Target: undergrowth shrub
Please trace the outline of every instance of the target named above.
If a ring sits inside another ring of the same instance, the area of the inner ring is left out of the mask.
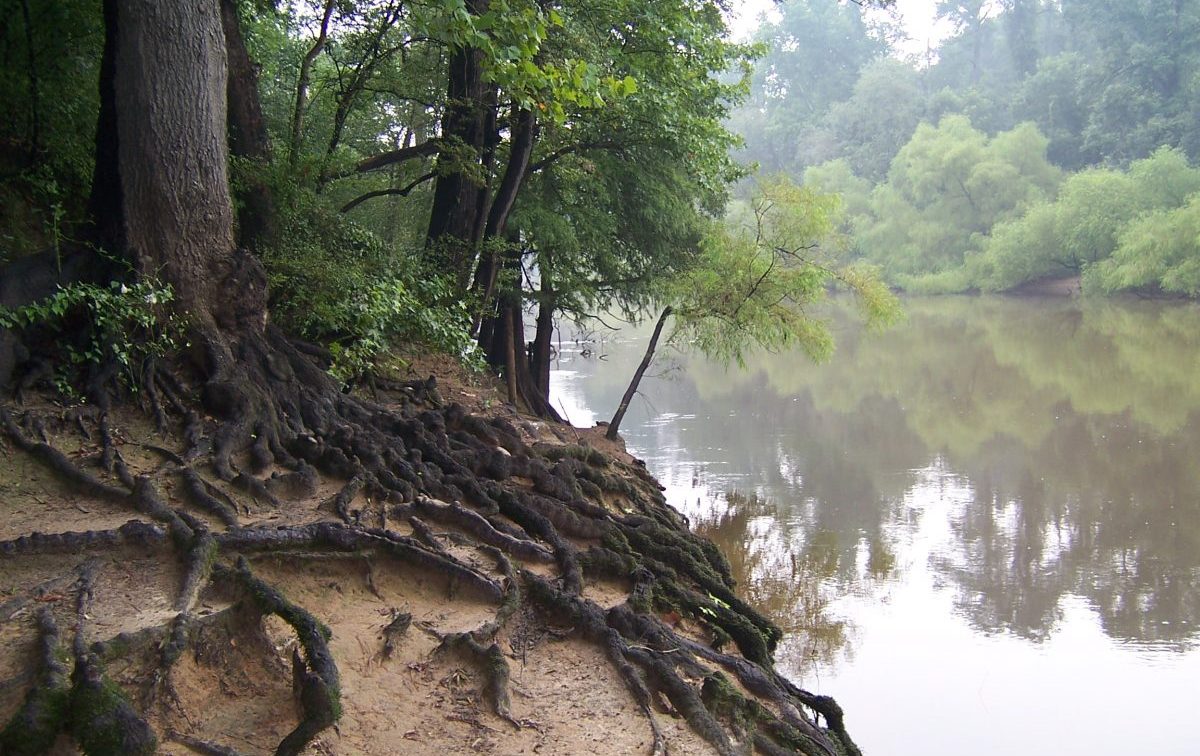
[[[285,329],[303,338],[327,344],[334,358],[330,371],[338,379],[348,381],[387,364],[393,347],[402,343],[423,345],[475,364],[480,362],[470,335],[470,305],[455,294],[450,278],[421,270],[412,257],[388,248],[377,235],[303,198],[282,214],[277,243],[263,255],[270,282],[272,317]]]
[[[13,330],[47,328],[59,337],[54,340],[61,347],[64,358],[55,371],[54,382],[60,393],[78,399],[77,386],[82,385],[84,371],[101,367],[110,362],[117,370],[117,379],[128,391],[138,392],[146,360],[162,357],[179,348],[183,341],[184,327],[182,321],[170,312],[169,304],[175,298],[171,287],[150,278],[131,284],[114,281],[106,285],[79,282],[60,287],[57,292],[46,299],[14,309],[0,307],[0,327]]]

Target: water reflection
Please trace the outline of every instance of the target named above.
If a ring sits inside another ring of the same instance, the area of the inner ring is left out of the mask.
[[[1119,305],[976,298],[909,301],[907,323],[881,336],[866,336],[840,323],[838,352],[831,364],[815,367],[798,355],[761,355],[745,373],[694,360],[671,381],[651,382],[625,425],[628,442],[667,483],[674,502],[729,555],[749,596],[785,626],[809,631],[796,657],[833,660],[855,627],[853,618],[828,619],[829,600],[848,593],[886,595],[886,583],[899,580],[929,508],[913,491],[944,500],[946,485],[963,491],[938,513],[946,532],[920,567],[953,592],[953,609],[978,631],[1043,643],[1057,631],[1067,596],[1083,598],[1107,635],[1122,642],[1185,650],[1195,643],[1200,615],[1200,414],[1200,309],[1185,305]],[[572,361],[573,377],[555,382],[561,400],[603,415],[615,404],[642,346],[633,340],[605,344],[606,362]],[[820,596],[802,586],[801,573],[819,577]],[[724,498],[730,489],[749,495]]]
[[[835,664],[851,651],[855,627],[850,620],[831,615],[829,606],[834,594],[826,582],[836,575],[839,564],[838,535],[830,531],[803,533],[782,506],[754,493],[746,494],[736,490],[728,492],[706,506],[697,506],[693,521],[694,529],[717,544],[730,563],[732,573],[742,593],[750,603],[776,620],[787,635],[776,656],[792,670],[807,670],[815,666]]]

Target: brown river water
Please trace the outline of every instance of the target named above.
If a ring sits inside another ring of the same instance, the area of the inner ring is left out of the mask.
[[[849,319],[835,317],[838,351],[830,362],[815,366],[800,354],[760,354],[740,369],[667,354],[657,361],[622,426],[628,446],[666,486],[668,499],[727,554],[744,595],[790,633],[778,654],[779,667],[803,687],[836,697],[846,710],[848,727],[868,756],[1200,754],[1200,396],[1200,306],[1189,304],[962,297],[906,300],[906,322],[882,334],[862,334]],[[551,398],[577,426],[609,418],[645,347],[648,327],[577,341],[563,334]]]

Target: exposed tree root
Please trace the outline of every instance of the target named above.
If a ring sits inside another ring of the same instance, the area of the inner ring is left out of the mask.
[[[611,653],[635,669],[618,669],[638,703],[647,699],[650,690],[661,690],[690,725],[722,754],[738,751],[716,719],[717,714],[734,724],[734,732],[757,742],[761,733],[764,746],[782,739],[785,752],[837,756],[859,752],[843,729],[825,733],[797,711],[800,705],[822,704],[787,683],[772,670],[737,657],[720,654],[678,635],[654,616],[638,612],[627,603],[606,611],[585,599],[569,595],[529,571],[522,574],[536,602],[548,611],[568,616],[586,636],[606,643]],[[781,718],[758,702],[732,697],[736,692],[725,683],[722,697],[696,690],[675,671],[681,668],[708,681],[714,675],[699,660],[723,662],[741,673],[738,678],[754,693],[788,713]],[[753,711],[756,728],[745,727],[746,711]],[[757,724],[761,722],[763,730],[760,734]]]
[[[17,756],[31,756],[48,752],[66,720],[70,693],[69,668],[65,661],[65,653],[53,614],[44,606],[37,614],[39,634],[39,673],[20,710],[0,734],[0,752]]]
[[[384,643],[381,652],[382,657],[386,659],[391,658],[400,637],[406,634],[412,622],[412,613],[395,611],[393,619],[384,627],[382,634]]]
[[[512,715],[508,688],[510,669],[507,661],[497,642],[484,646],[468,633],[452,633],[442,637],[440,649],[444,651],[454,651],[464,654],[482,673],[485,679],[484,690],[485,697],[490,700],[496,715],[519,730],[524,725]]]
[[[32,587],[25,595],[19,595],[0,604],[0,623],[8,621],[32,603],[45,596],[78,581],[83,572],[92,568],[91,559],[73,568],[70,573],[57,576]],[[0,550],[0,555],[6,553]]]
[[[194,505],[215,517],[228,527],[237,527],[239,523],[237,510],[232,504],[217,498],[211,491],[213,487],[209,484],[193,469],[189,467],[179,469],[179,474],[184,483],[186,491]]]
[[[360,528],[329,522],[322,522],[294,528],[243,528],[219,534],[215,537],[223,550],[246,552],[267,552],[288,548],[314,548],[353,552],[368,549],[397,558],[425,570],[447,576],[456,584],[470,586],[489,599],[499,602],[504,598],[504,591],[497,583],[448,554],[441,554],[427,549],[414,539],[393,532],[370,528]]]
[[[83,648],[82,629],[77,632],[75,673],[69,697],[61,662],[51,663],[60,644],[49,613],[39,613],[40,669],[22,712],[25,731],[35,732],[58,700],[69,709],[72,732],[96,752],[148,753],[154,735],[114,684],[105,678],[101,664],[153,644],[159,651],[157,667],[145,674],[152,700],[170,685],[171,669],[196,638],[198,597],[209,583],[235,587],[258,614],[276,614],[294,630],[302,650],[293,663],[302,719],[277,747],[276,754],[296,754],[341,715],[339,673],[322,623],[251,571],[244,557],[293,555],[304,559],[371,553],[382,568],[444,577],[452,594],[463,590],[496,606],[494,617],[472,633],[437,633],[444,650],[462,654],[483,673],[485,697],[498,717],[520,728],[508,694],[509,667],[498,640],[517,611],[532,604],[548,615],[565,616],[583,637],[603,649],[650,726],[655,755],[668,749],[656,707],[679,715],[721,754],[750,749],[827,756],[857,753],[833,701],[800,690],[774,672],[772,656],[781,632],[734,592],[729,566],[712,544],[691,534],[643,468],[618,464],[587,446],[527,445],[512,424],[470,416],[459,405],[445,405],[432,380],[399,385],[378,381],[374,388],[399,392],[396,406],[386,407],[340,391],[309,357],[269,327],[264,335],[230,344],[229,359],[214,351],[201,387],[206,412],[198,411],[184,384],[159,366],[148,367],[147,411],[157,427],[174,431],[182,452],[142,444],[164,460],[156,469],[141,470],[123,457],[106,408],[71,420],[101,448],[98,460],[75,460],[54,447],[54,435],[37,414],[0,408],[0,426],[10,441],[83,494],[119,504],[142,518],[110,530],[26,535],[0,543],[0,558],[138,550],[168,552],[184,566],[172,621],[141,634]],[[732,640],[739,653],[723,653],[660,621],[655,613],[669,610],[684,615],[719,641]],[[589,580],[608,579],[631,587],[626,602],[606,610],[586,598]],[[393,655],[413,616],[397,611],[383,629],[382,658]],[[321,480],[340,482],[338,491],[322,506],[336,521],[290,502],[312,499]],[[253,516],[268,515],[277,526],[244,526],[249,511],[227,492],[231,487],[258,504]],[[202,753],[233,753],[190,734],[169,737]],[[828,727],[822,729],[804,711],[819,713]],[[554,569],[554,577],[541,576],[527,568]],[[222,561],[240,554],[235,568]]]
[[[514,558],[526,561],[553,562],[554,558],[553,554],[543,546],[525,538],[519,538],[499,530],[485,517],[461,505],[452,503],[446,504],[437,502],[424,497],[418,497],[411,507],[439,522],[458,528],[483,543],[501,550]]]
[[[198,753],[208,756],[242,756],[239,752],[233,749],[226,747],[184,734],[176,732],[169,732],[168,739],[181,744]]]
[[[0,408],[0,422],[9,438],[15,445],[44,463],[81,493],[99,499],[117,502],[125,502],[129,497],[128,491],[104,483],[83,471],[77,466],[63,453],[46,442],[32,442],[15,423],[7,410]]]
[[[627,686],[653,724],[653,715],[650,705],[653,690],[662,690],[693,728],[721,754],[728,755],[737,753],[727,735],[699,701],[698,693],[658,657],[663,652],[645,647],[634,648],[617,628],[610,626],[607,612],[592,602],[560,590],[543,578],[527,571],[522,574],[532,597],[542,608],[552,613],[567,616],[587,638],[605,645],[611,657],[623,662],[617,666]]]
[[[263,614],[275,614],[293,627],[304,650],[304,657],[297,669],[296,679],[303,716],[296,728],[284,738],[275,751],[276,756],[295,756],[322,730],[331,725],[341,716],[339,672],[328,647],[329,630],[304,609],[289,602],[275,589],[252,574],[245,560],[240,559],[235,570],[217,564],[214,571],[215,577],[239,583],[255,607]]]
[[[36,532],[8,541],[0,541],[0,556],[7,557],[44,554],[71,554],[90,551],[118,549],[127,546],[157,547],[169,543],[168,531],[161,526],[137,520],[132,520],[114,530],[55,533],[47,534]]]
[[[158,740],[149,726],[131,705],[122,690],[106,677],[98,659],[94,654],[86,653],[77,657],[70,700],[71,733],[86,754],[98,756],[140,756],[154,754]]]

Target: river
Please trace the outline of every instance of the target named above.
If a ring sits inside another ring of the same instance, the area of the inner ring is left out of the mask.
[[[657,361],[622,426],[628,446],[666,486],[668,499],[727,554],[743,594],[790,633],[778,653],[779,667],[801,686],[836,697],[846,710],[848,727],[868,756],[1200,754],[1196,716],[1200,671],[1200,307],[1184,304],[958,297],[905,300],[906,322],[882,334],[864,334],[847,318],[835,317],[838,350],[830,362],[815,366],[799,354],[758,354],[741,371],[689,357]],[[562,341],[551,398],[579,426],[610,416],[645,347],[649,329],[634,329],[600,340]]]

